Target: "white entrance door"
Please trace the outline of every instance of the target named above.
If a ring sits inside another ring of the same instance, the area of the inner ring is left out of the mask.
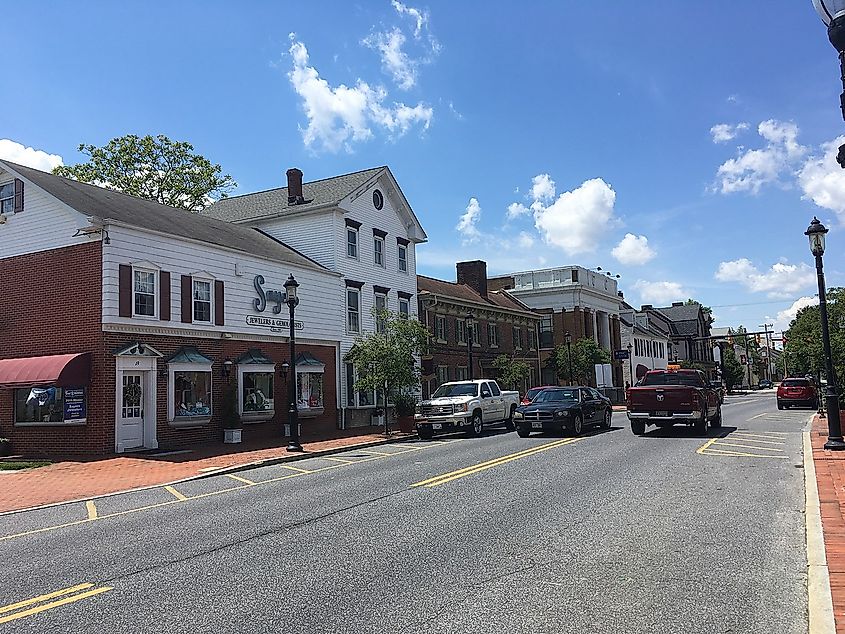
[[[118,445],[124,450],[130,450],[144,447],[144,428],[145,378],[146,372],[123,372],[120,401],[118,427]]]

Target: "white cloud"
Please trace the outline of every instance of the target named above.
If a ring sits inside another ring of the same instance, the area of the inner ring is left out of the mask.
[[[421,102],[412,108],[398,101],[386,106],[387,91],[381,85],[374,88],[359,79],[352,88],[342,84],[333,88],[309,62],[308,51],[304,44],[296,40],[295,34],[290,33],[291,45],[289,51],[293,61],[293,67],[288,76],[295,91],[302,98],[302,106],[308,120],[308,125],[302,132],[305,146],[336,152],[343,148],[350,152],[353,143],[367,140],[373,137],[372,125],[380,126],[395,136],[402,136],[413,126],[419,124],[423,130],[428,128],[433,118],[433,109]]]
[[[400,15],[404,14],[409,16],[415,21],[416,25],[414,32],[415,39],[421,39],[424,30],[428,29],[429,14],[413,7],[410,7],[396,0],[392,0],[392,6]]]
[[[60,155],[50,154],[41,150],[37,150],[32,147],[28,147],[9,139],[0,139],[0,159],[4,159],[19,164],[43,171],[50,172],[54,168],[63,165],[63,159]]]
[[[835,212],[845,219],[845,172],[836,161],[838,147],[845,142],[845,136],[840,136],[831,141],[821,145],[822,157],[813,156],[808,159],[798,173],[798,180],[804,194],[804,198],[810,199],[818,206]]]
[[[517,241],[517,245],[521,248],[526,249],[532,248],[535,242],[533,237],[527,232],[524,231],[519,234]]]
[[[456,229],[462,236],[464,244],[475,242],[482,236],[477,226],[480,220],[482,211],[479,203],[477,199],[473,197],[469,202],[464,213],[460,218],[458,223]]]
[[[534,212],[535,225],[546,243],[561,248],[570,256],[582,253],[594,251],[604,232],[615,223],[614,209],[616,194],[612,188],[600,177],[583,182],[581,186],[571,191],[564,192],[553,202],[547,206],[543,200],[535,200],[531,207]]]
[[[767,272],[761,272],[749,259],[741,258],[733,261],[721,262],[715,274],[717,280],[725,282],[735,282],[742,285],[751,292],[765,292],[771,297],[785,297],[812,287],[816,280],[816,276],[814,270],[803,262],[797,265],[791,265],[785,262],[775,262]]]
[[[531,211],[523,203],[515,202],[508,205],[506,217],[508,221],[527,214]]]
[[[794,123],[774,120],[760,122],[757,133],[767,142],[763,149],[741,150],[737,157],[725,161],[718,169],[715,189],[724,194],[742,191],[748,191],[754,194],[758,193],[763,186],[771,184],[788,185],[780,179],[785,175],[791,176],[796,163],[806,154],[806,148],[797,142],[798,128]]]
[[[408,90],[416,84],[418,63],[410,58],[406,52],[401,49],[405,41],[405,37],[397,26],[392,29],[387,32],[375,33],[362,40],[362,44],[375,50],[379,51],[384,69],[392,76],[394,82],[403,90]]]
[[[536,201],[548,202],[554,198],[556,191],[555,183],[547,173],[536,175],[532,180],[532,185],[530,195]]]
[[[727,142],[737,137],[740,132],[747,130],[749,128],[749,124],[744,122],[735,125],[727,124],[715,124],[710,130],[714,144],[715,143]]]
[[[668,304],[674,301],[682,301],[686,298],[690,297],[691,293],[686,290],[678,282],[664,281],[651,282],[643,280],[638,280],[634,285],[634,289],[638,291],[642,302],[659,305],[664,304]]]
[[[649,246],[647,237],[643,235],[637,236],[631,233],[627,233],[617,246],[610,252],[616,260],[625,265],[643,265],[656,257],[656,252]]]
[[[804,296],[794,301],[792,305],[788,308],[778,312],[774,322],[774,331],[784,331],[788,329],[791,323],[796,317],[798,312],[804,307],[818,305],[819,301],[818,296]]]

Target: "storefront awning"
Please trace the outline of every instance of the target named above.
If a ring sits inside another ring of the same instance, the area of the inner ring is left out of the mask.
[[[304,352],[297,355],[296,362],[296,369],[300,372],[324,372],[325,365],[308,352]]]
[[[85,353],[57,355],[10,359],[0,359],[0,387],[10,388],[49,385],[54,385],[60,387],[80,387],[88,385],[90,378],[90,353]]]

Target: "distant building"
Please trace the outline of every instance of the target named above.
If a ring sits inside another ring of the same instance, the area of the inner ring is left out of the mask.
[[[648,370],[657,369],[664,369],[668,366],[670,341],[667,321],[653,316],[650,318],[649,312],[641,312],[624,303],[620,312],[621,332],[621,349],[630,351],[630,359],[622,365],[623,378],[625,386],[634,385]]]
[[[558,384],[558,378],[550,360],[555,347],[565,344],[565,333],[570,333],[574,341],[584,338],[591,338],[612,355],[614,350],[621,349],[620,321],[619,316],[621,299],[615,277],[578,266],[561,267],[515,273],[489,278],[490,289],[504,289],[527,306],[543,315],[539,331],[541,374],[541,384]],[[623,387],[622,361],[613,360],[613,378],[615,387]]]
[[[423,359],[422,397],[427,398],[442,382],[469,379],[467,314],[472,314],[476,324],[473,333],[473,366],[475,378],[500,378],[492,363],[500,355],[526,362],[529,366],[529,373],[522,385],[515,386],[522,394],[537,383],[539,375],[539,356],[537,344],[537,331],[541,317],[505,291],[490,291],[487,284],[486,263],[482,261],[457,262],[457,281],[453,282],[417,275],[419,318],[433,334],[430,352]]]
[[[670,307],[655,307],[648,304],[642,306],[640,312],[648,314],[650,319],[665,326],[670,338],[669,362],[686,362],[699,364],[709,375],[716,376],[716,365],[713,353],[713,343],[710,339],[711,335],[709,320],[701,305],[697,303],[674,302]]]

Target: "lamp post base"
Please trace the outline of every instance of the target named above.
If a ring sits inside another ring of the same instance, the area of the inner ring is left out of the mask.
[[[286,450],[289,452],[302,452],[304,451],[300,443],[292,440],[287,446]],[[845,448],[845,443],[843,443],[843,448]]]
[[[824,449],[830,450],[837,451],[845,450],[845,440],[841,437],[837,438],[829,437],[824,445]]]

